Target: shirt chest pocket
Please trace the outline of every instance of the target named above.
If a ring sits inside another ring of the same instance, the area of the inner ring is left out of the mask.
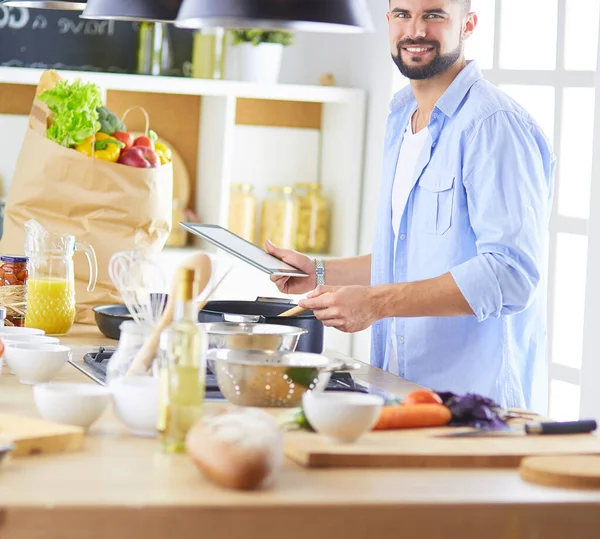
[[[444,234],[450,227],[452,223],[452,216],[455,193],[455,177],[453,173],[435,173],[425,173],[418,182],[415,203],[413,219],[416,225],[419,229],[431,234],[440,235]]]

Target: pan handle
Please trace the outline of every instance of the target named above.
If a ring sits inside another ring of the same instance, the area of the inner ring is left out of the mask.
[[[266,319],[261,315],[242,315],[223,313],[222,316],[224,322],[243,323],[264,323]]]

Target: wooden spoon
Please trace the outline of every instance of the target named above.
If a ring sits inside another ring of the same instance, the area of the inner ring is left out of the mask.
[[[279,314],[277,317],[289,317],[296,316],[303,313],[307,311],[308,310],[299,306],[296,306]]]
[[[157,324],[153,329],[148,339],[140,349],[136,355],[126,374],[130,376],[144,373],[149,369],[157,351],[162,331],[172,322],[174,310],[176,290],[177,284],[175,278],[171,284],[171,290],[163,313]],[[180,267],[194,268],[198,270],[200,274],[200,280],[198,284],[197,294],[199,295],[205,288],[211,278],[212,268],[210,257],[204,253],[198,253],[191,255]]]

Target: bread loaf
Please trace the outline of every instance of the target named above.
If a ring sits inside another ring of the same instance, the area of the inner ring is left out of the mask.
[[[186,439],[186,449],[198,469],[210,480],[224,487],[243,490],[251,490],[266,486],[272,482],[282,463],[284,446],[283,434],[276,421],[268,414],[260,410],[248,408],[241,408],[206,419],[190,429]]]

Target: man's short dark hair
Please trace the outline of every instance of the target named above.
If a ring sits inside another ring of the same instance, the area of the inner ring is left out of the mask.
[[[466,13],[470,12],[471,8],[471,0],[451,0],[456,3],[461,3],[464,7]]]
[[[471,8],[471,0],[452,0],[455,2],[461,3],[464,7],[464,8],[467,13],[470,12]]]

